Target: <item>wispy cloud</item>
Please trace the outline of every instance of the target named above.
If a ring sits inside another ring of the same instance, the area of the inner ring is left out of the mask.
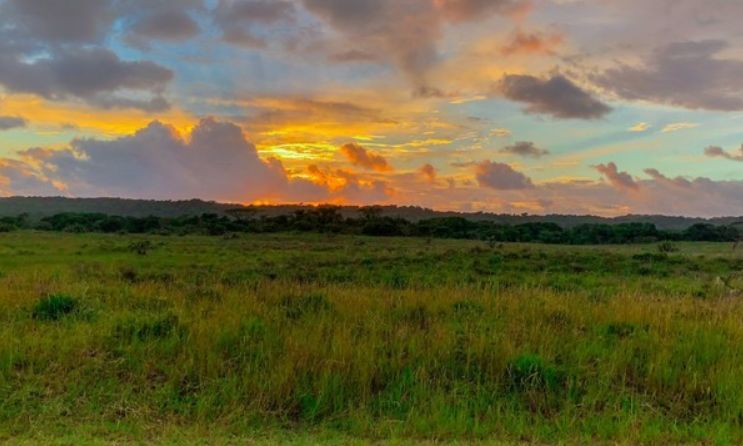
[[[677,123],[672,123],[667,125],[662,129],[662,133],[670,133],[679,131],[683,130],[692,129],[696,128],[700,126],[698,123],[688,122],[679,122]]]
[[[508,137],[512,136],[512,132],[510,129],[504,128],[498,128],[491,130],[490,135],[490,136],[495,137],[503,138],[504,137]]]
[[[628,129],[629,132],[638,133],[646,132],[647,131],[653,127],[649,124],[645,122],[639,122],[633,126]]]

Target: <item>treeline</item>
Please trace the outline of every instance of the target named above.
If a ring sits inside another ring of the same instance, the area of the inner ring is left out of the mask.
[[[299,204],[267,205],[254,205],[246,206],[198,200],[174,201],[163,201],[109,198],[20,197],[0,198],[0,217],[13,217],[23,213],[28,214],[30,219],[37,222],[41,219],[63,213],[101,214],[143,218],[150,216],[173,218],[206,214],[215,214],[221,217],[230,215],[230,211],[237,209],[252,212],[255,218],[262,216],[271,217],[289,215],[302,210],[313,211],[317,206]],[[484,212],[437,211],[417,206],[384,205],[375,207],[380,210],[381,216],[404,219],[413,222],[439,218],[458,217],[473,221],[488,221],[503,225],[516,225],[528,223],[553,223],[565,228],[572,228],[579,225],[592,224],[653,223],[661,230],[684,230],[695,224],[704,223],[716,225],[730,225],[743,219],[743,217],[722,217],[709,219],[692,217],[657,215],[629,215],[614,217],[604,217],[585,215],[552,214],[546,215],[512,214],[499,214]],[[344,218],[355,218],[359,216],[362,207],[345,205],[335,207]]]
[[[0,218],[0,232],[26,229],[80,233],[113,233],[179,235],[197,234],[218,236],[234,233],[260,233],[301,232],[366,235],[371,236],[401,236],[482,240],[493,242],[534,242],[556,244],[612,244],[649,243],[661,241],[688,241],[735,242],[743,238],[743,224],[726,225],[696,224],[684,230],[659,230],[653,223],[587,224],[567,228],[548,222],[534,222],[512,225],[483,221],[474,221],[457,217],[433,218],[413,222],[402,218],[384,216],[378,207],[361,208],[356,217],[344,217],[336,207],[325,206],[272,217],[256,215],[254,211],[244,208],[233,209],[225,215],[212,214],[178,217],[127,217],[88,213],[62,213],[35,221],[24,215]]]

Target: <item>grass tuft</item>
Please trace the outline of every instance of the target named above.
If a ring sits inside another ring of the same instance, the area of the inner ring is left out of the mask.
[[[64,294],[53,294],[40,299],[34,306],[32,312],[32,317],[37,320],[46,321],[57,321],[71,314],[77,310],[79,306],[77,299]]]

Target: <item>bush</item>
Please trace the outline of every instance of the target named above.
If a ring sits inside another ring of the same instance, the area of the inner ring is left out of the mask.
[[[134,242],[129,245],[130,251],[143,256],[148,254],[150,250],[154,248],[153,244],[148,239],[143,241]]]
[[[130,267],[122,267],[119,272],[121,280],[130,283],[135,283],[139,280],[139,275],[136,270]]]
[[[55,294],[43,298],[37,302],[33,309],[32,315],[34,319],[46,321],[56,321],[72,313],[78,308],[78,304],[77,300],[67,295],[59,294]]]
[[[680,250],[677,246],[670,242],[664,242],[659,244],[657,248],[659,252],[665,254],[677,252]]]

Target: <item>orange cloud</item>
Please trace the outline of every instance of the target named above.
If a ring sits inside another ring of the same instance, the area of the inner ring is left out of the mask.
[[[75,127],[83,131],[103,136],[118,136],[131,134],[144,127],[156,118],[167,122],[181,132],[186,133],[199,121],[191,113],[176,108],[154,115],[149,112],[137,110],[107,109],[103,110],[85,104],[73,103],[65,103],[46,100],[38,96],[25,94],[13,94],[5,97],[0,107],[3,113],[21,117],[27,120],[29,126],[38,127],[53,127],[60,128]]]
[[[341,151],[353,165],[359,166],[369,170],[372,170],[380,172],[390,171],[392,168],[384,157],[368,150],[362,146],[356,143],[348,143],[341,146]]]
[[[426,179],[431,182],[435,181],[437,177],[437,172],[435,167],[430,164],[427,163],[421,167],[419,171],[422,176]]]
[[[386,202],[389,198],[395,194],[395,190],[386,182],[373,179],[369,179],[350,171],[342,169],[323,169],[316,165],[309,165],[307,171],[310,181],[326,189],[331,193],[330,202],[338,204],[351,203],[373,203]]]
[[[539,54],[552,55],[558,47],[562,45],[564,41],[564,37],[560,34],[526,33],[518,30],[508,43],[501,48],[501,54],[508,56],[519,54]]]

